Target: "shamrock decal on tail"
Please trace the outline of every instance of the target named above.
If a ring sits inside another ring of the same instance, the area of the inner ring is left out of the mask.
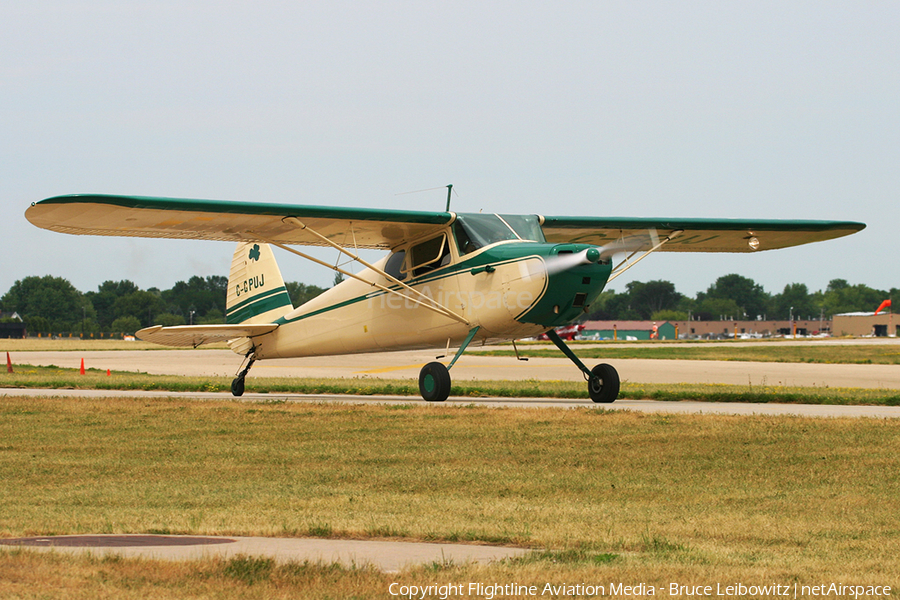
[[[249,259],[257,262],[260,258],[260,248],[258,244],[254,244],[249,253]]]

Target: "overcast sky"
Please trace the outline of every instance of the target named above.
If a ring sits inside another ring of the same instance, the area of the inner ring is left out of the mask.
[[[833,277],[880,288],[900,287],[896,245],[900,176],[900,4],[893,2],[422,2],[49,1],[0,4],[0,211],[5,252],[0,273],[0,295],[23,276],[48,274],[67,278],[84,292],[107,280],[130,279],[142,287],[166,288],[193,275],[227,275],[233,247],[225,243],[68,236],[34,228],[22,215],[31,202],[63,193],[104,193],[306,204],[443,210],[445,191],[397,194],[454,183],[454,210],[563,215],[835,219],[867,222],[868,229],[847,238],[791,249],[747,255],[657,254],[619,278],[611,288],[621,291],[629,280],[667,279],[688,296],[705,289],[720,275],[740,272],[775,293],[794,281],[822,290]],[[332,272],[277,250],[284,279],[329,286]]]

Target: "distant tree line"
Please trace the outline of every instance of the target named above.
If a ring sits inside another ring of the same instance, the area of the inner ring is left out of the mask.
[[[843,279],[832,279],[824,291],[810,292],[804,283],[787,284],[781,293],[770,294],[762,286],[751,279],[737,274],[730,274],[718,278],[705,292],[700,292],[693,298],[678,293],[670,281],[629,282],[624,292],[604,291],[591,308],[586,320],[732,320],[786,320],[792,317],[802,319],[829,319],[835,314],[860,311],[874,311],[883,300],[900,296],[899,289],[882,290],[871,288],[863,284],[852,285]]]
[[[157,325],[211,324],[224,322],[227,287],[227,276],[191,277],[187,282],[179,281],[169,290],[154,288],[142,290],[131,281],[105,281],[94,291],[82,293],[64,278],[49,276],[31,276],[18,281],[0,298],[0,307],[4,313],[18,313],[24,320],[30,334],[45,333],[71,333],[75,334],[122,333],[130,334],[146,326]],[[324,292],[324,288],[296,282],[285,283],[295,307]]]
[[[151,325],[211,324],[224,322],[227,278],[223,276],[191,277],[187,282],[179,281],[169,290],[154,288],[142,290],[131,281],[105,281],[94,291],[81,293],[67,279],[50,276],[31,276],[18,281],[0,299],[0,307],[4,313],[16,312],[24,319],[31,334],[47,332],[80,334],[131,333]],[[584,319],[593,320],[688,320],[751,319],[786,320],[792,315],[800,319],[830,318],[835,314],[858,311],[873,311],[885,298],[900,297],[899,289],[877,290],[862,284],[852,285],[843,279],[833,279],[824,291],[810,292],[804,283],[788,284],[781,293],[771,294],[751,279],[735,274],[729,274],[718,278],[708,289],[692,298],[677,292],[673,283],[663,280],[628,283],[624,292],[604,291]],[[286,286],[294,306],[299,306],[322,293],[326,288],[289,281]]]

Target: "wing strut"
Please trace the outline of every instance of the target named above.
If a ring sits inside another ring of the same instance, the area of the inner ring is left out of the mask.
[[[683,230],[675,230],[663,239],[658,241],[654,246],[632,262],[628,262],[632,256],[638,252],[636,251],[630,255],[616,267],[607,281],[607,284],[651,254],[659,249],[664,245],[682,233],[683,233]]]
[[[364,283],[388,293],[392,293],[432,311],[467,325],[472,326],[466,319],[455,312],[437,302],[432,298],[418,291],[373,265],[312,229],[294,217],[288,217],[283,220],[298,226],[319,238],[327,245],[333,247],[352,260],[356,261],[375,272],[419,298],[413,297],[364,278],[340,268],[336,265],[332,265],[275,241],[264,238],[254,233],[253,235],[271,244]]]

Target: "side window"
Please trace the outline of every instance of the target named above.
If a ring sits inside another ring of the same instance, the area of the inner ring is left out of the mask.
[[[454,225],[454,235],[455,235],[460,255],[462,256],[471,252],[481,247],[472,241],[468,233],[461,222],[457,220]]]
[[[407,275],[406,273],[401,271],[406,255],[406,250],[401,250],[392,254],[385,263],[384,270],[386,273],[401,281],[405,279]]]
[[[409,262],[410,268],[407,270],[412,272],[413,276],[419,276],[432,270],[436,269],[449,263],[450,255],[450,250],[447,243],[447,239],[445,235],[441,235],[414,246],[409,249]]]

